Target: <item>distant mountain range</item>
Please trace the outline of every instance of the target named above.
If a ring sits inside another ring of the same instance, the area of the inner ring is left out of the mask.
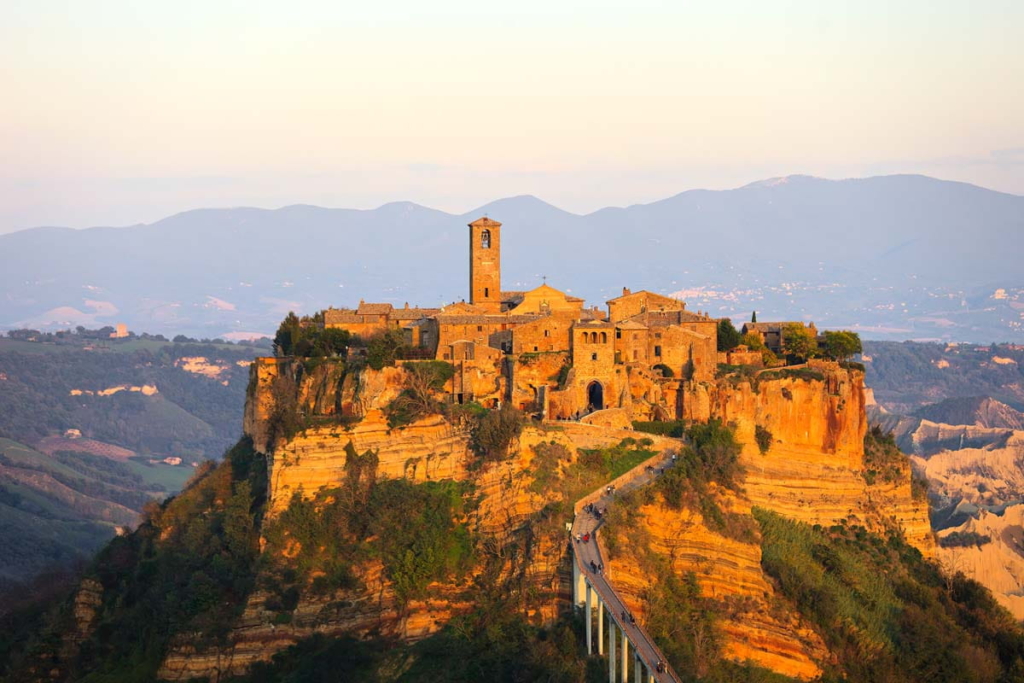
[[[212,337],[272,332],[286,311],[311,312],[326,306],[355,306],[360,299],[432,306],[466,297],[468,275],[466,224],[484,213],[503,223],[503,284],[506,289],[529,289],[544,281],[600,306],[626,286],[681,296],[693,308],[742,321],[756,308],[760,319],[815,319],[820,326],[855,327],[866,337],[880,339],[928,338],[983,342],[1024,340],[1024,270],[1019,263],[1024,241],[1024,197],[921,176],[892,176],[836,181],[792,175],[726,191],[693,190],[654,203],[574,215],[529,196],[502,199],[459,216],[408,203],[393,203],[368,211],[295,206],[272,210],[245,208],[191,210],[148,225],[78,230],[45,226],[0,236],[0,327],[47,328],[127,322],[131,329]]]

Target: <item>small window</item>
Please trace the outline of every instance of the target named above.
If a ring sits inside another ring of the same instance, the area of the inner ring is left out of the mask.
[[[661,347],[660,345],[656,345],[654,348],[654,354],[655,356],[660,358],[662,354]]]
[[[661,332],[657,332],[656,334],[655,332],[655,337],[659,339],[662,337],[662,333]]]
[[[534,352],[538,352],[539,351],[538,346],[534,346],[533,349]]]
[[[491,244],[491,234],[489,230],[486,229],[481,232],[481,248],[485,249],[489,249]]]
[[[483,327],[482,325],[478,325],[477,327],[477,331],[479,332],[483,331]]]
[[[598,359],[598,354],[596,353],[592,353],[591,358],[592,361],[597,361]]]
[[[550,330],[544,330],[544,337],[550,337]]]
[[[620,329],[617,329],[616,332],[616,339],[621,339],[622,337],[622,333]]]
[[[489,298],[489,288],[485,288],[484,291],[484,298]]]

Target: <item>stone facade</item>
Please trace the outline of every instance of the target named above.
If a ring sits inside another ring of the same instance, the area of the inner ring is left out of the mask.
[[[702,405],[687,405],[702,396],[699,386],[713,380],[718,362],[759,364],[761,355],[738,350],[721,358],[717,350],[717,320],[704,313],[687,311],[684,301],[646,291],[623,290],[623,294],[608,301],[606,313],[545,283],[529,291],[502,291],[500,276],[501,223],[486,217],[469,224],[470,278],[469,299],[436,309],[404,308],[361,302],[356,310],[328,309],[324,323],[363,336],[389,327],[405,330],[407,343],[418,350],[415,357],[430,357],[456,365],[456,374],[448,388],[453,401],[477,401],[491,407],[507,402],[547,419],[573,418],[596,410],[621,409],[635,419],[668,419],[702,411]]]
[[[484,216],[470,224],[470,280],[471,284],[470,303],[492,313],[501,312],[500,265],[500,223]]]
[[[778,355],[783,352],[784,340],[784,330],[787,325],[796,325],[805,326],[804,322],[748,322],[742,326],[741,334],[751,334],[759,338],[769,350]],[[818,337],[818,331],[814,323],[806,323],[807,329],[813,337]]]

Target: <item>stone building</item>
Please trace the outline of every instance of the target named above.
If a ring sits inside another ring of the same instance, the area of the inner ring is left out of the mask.
[[[469,299],[436,309],[414,308],[361,302],[357,309],[327,309],[323,324],[364,336],[390,328],[404,330],[408,344],[416,349],[415,356],[447,361],[457,367],[449,386],[452,401],[478,401],[491,408],[506,402],[548,419],[566,419],[597,410],[622,409],[633,419],[667,419],[684,415],[685,396],[702,396],[700,387],[713,380],[719,359],[717,348],[717,320],[704,313],[688,311],[683,301],[643,290],[634,292],[624,287],[622,295],[607,301],[607,311],[585,307],[583,301],[545,283],[529,291],[502,291],[501,286],[501,223],[485,216],[469,224]]]
[[[751,334],[759,338],[769,350],[778,355],[782,353],[784,345],[784,331],[786,326],[791,325],[805,326],[804,322],[783,321],[785,322],[749,322],[744,324],[741,331],[742,335]],[[818,331],[814,323],[810,322],[805,325],[812,337],[818,337]]]

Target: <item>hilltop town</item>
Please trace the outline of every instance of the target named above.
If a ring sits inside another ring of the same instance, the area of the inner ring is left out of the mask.
[[[624,408],[633,419],[674,419],[698,417],[686,396],[694,397],[694,385],[713,380],[719,363],[734,366],[761,366],[763,351],[740,345],[721,352],[718,338],[720,321],[701,311],[688,311],[684,301],[646,291],[623,289],[621,295],[608,301],[606,312],[545,283],[529,291],[506,291],[501,288],[502,223],[484,216],[469,224],[469,300],[438,308],[396,307],[388,303],[360,303],[358,308],[324,310],[321,324],[328,329],[340,329],[362,338],[389,330],[401,330],[411,358],[447,361],[457,368],[450,385],[451,399],[458,403],[474,401],[491,408],[506,403],[544,419],[567,419],[606,409]],[[741,330],[773,353],[783,349],[783,326],[802,323],[749,323]],[[806,328],[812,337],[818,333],[812,324]]]

